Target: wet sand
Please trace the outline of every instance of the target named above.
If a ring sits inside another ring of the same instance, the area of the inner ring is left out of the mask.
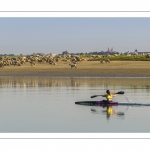
[[[150,61],[113,61],[109,63],[104,64],[100,64],[100,62],[98,61],[82,61],[81,63],[77,64],[77,68],[75,68],[71,69],[69,62],[59,61],[61,62],[57,62],[57,65],[51,65],[47,63],[41,64],[40,63],[35,65],[36,66],[32,66],[28,63],[24,64],[21,66],[4,66],[4,68],[0,68],[0,76],[2,77],[15,76],[35,76],[33,77],[39,76],[58,77],[114,77],[112,78],[117,77],[115,78],[122,77],[150,77]]]

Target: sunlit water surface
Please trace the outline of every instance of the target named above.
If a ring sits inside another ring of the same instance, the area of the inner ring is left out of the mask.
[[[150,103],[150,79],[131,78],[127,79],[117,79],[109,78],[111,79],[99,78],[33,78],[0,78],[0,132],[3,133],[72,133],[133,133],[150,133],[150,106],[135,107],[121,106],[113,106],[114,114],[108,116],[105,111],[107,109],[102,107],[96,106],[87,106],[75,105],[75,101],[102,100],[105,98],[98,97],[91,99],[91,95],[104,94],[106,90],[108,88],[112,92],[124,91],[126,93],[123,95],[118,95],[112,100],[119,102],[127,102],[126,97],[134,102],[141,103]],[[124,115],[117,115],[118,111],[124,113]]]

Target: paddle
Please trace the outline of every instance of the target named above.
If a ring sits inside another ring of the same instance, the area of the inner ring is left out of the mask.
[[[124,94],[124,91],[119,91],[121,92],[113,93],[116,94]],[[94,95],[90,97],[93,98],[94,98],[98,96],[103,96],[101,95]]]

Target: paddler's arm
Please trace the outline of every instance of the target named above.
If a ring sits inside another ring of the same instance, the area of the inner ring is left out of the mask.
[[[113,96],[116,96],[116,94],[114,93],[110,94]]]

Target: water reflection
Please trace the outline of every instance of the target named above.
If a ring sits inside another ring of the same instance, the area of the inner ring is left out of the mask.
[[[92,113],[97,114],[101,114],[105,115],[107,120],[109,120],[111,116],[116,115],[120,118],[122,118],[123,120],[125,113],[120,111],[117,112],[113,107],[114,106],[107,106],[103,107],[102,105],[103,109],[103,110],[98,111],[97,109],[92,108],[91,111]]]
[[[112,115],[116,114],[116,110],[114,110],[112,106],[105,106],[107,107],[102,107],[106,109],[101,111],[102,113],[103,114],[107,116],[105,117],[109,120],[111,115]],[[91,109],[91,111],[92,111],[92,110]]]
[[[0,92],[1,96],[0,115],[0,121],[1,123],[0,132],[17,132],[24,133],[22,132],[31,133],[35,132],[54,133],[63,133],[67,132],[71,133],[74,132],[79,133],[88,132],[92,133],[111,132],[150,132],[149,124],[146,122],[150,122],[150,118],[146,115],[150,113],[149,107],[134,107],[127,113],[126,109],[129,109],[125,106],[113,106],[112,109],[105,107],[100,107],[92,106],[93,111],[91,111],[91,106],[83,106],[75,105],[75,101],[89,101],[93,100],[96,101],[103,100],[102,96],[91,99],[91,95],[104,94],[106,88],[111,89],[112,92],[125,91],[125,94],[121,95],[117,95],[113,100],[117,102],[122,102],[126,101],[125,97],[132,100],[132,102],[143,103],[149,103],[150,91],[150,79],[133,79],[92,78],[44,78],[28,77],[17,78],[9,77],[7,78],[0,78]],[[120,115],[119,112],[124,112],[124,115]],[[120,126],[116,126],[117,124],[121,124]],[[145,128],[141,128],[142,125]]]
[[[107,106],[106,113],[107,119],[109,119],[111,115],[117,114],[116,113],[116,111],[111,107],[113,106]]]
[[[61,86],[70,87],[102,87],[103,89],[107,89],[111,86],[115,87],[114,88],[114,89],[118,89],[119,86],[121,86],[126,89],[126,88],[135,89],[133,90],[140,89],[147,89],[149,92],[150,88],[150,78],[139,78],[141,79],[135,78],[95,78],[46,78],[42,77],[44,78],[25,77],[17,78],[19,77],[13,78],[15,77],[6,77],[8,78],[2,77],[4,78],[0,78],[0,88],[9,87],[13,87],[13,88],[17,87],[18,88],[39,87],[63,87]]]

